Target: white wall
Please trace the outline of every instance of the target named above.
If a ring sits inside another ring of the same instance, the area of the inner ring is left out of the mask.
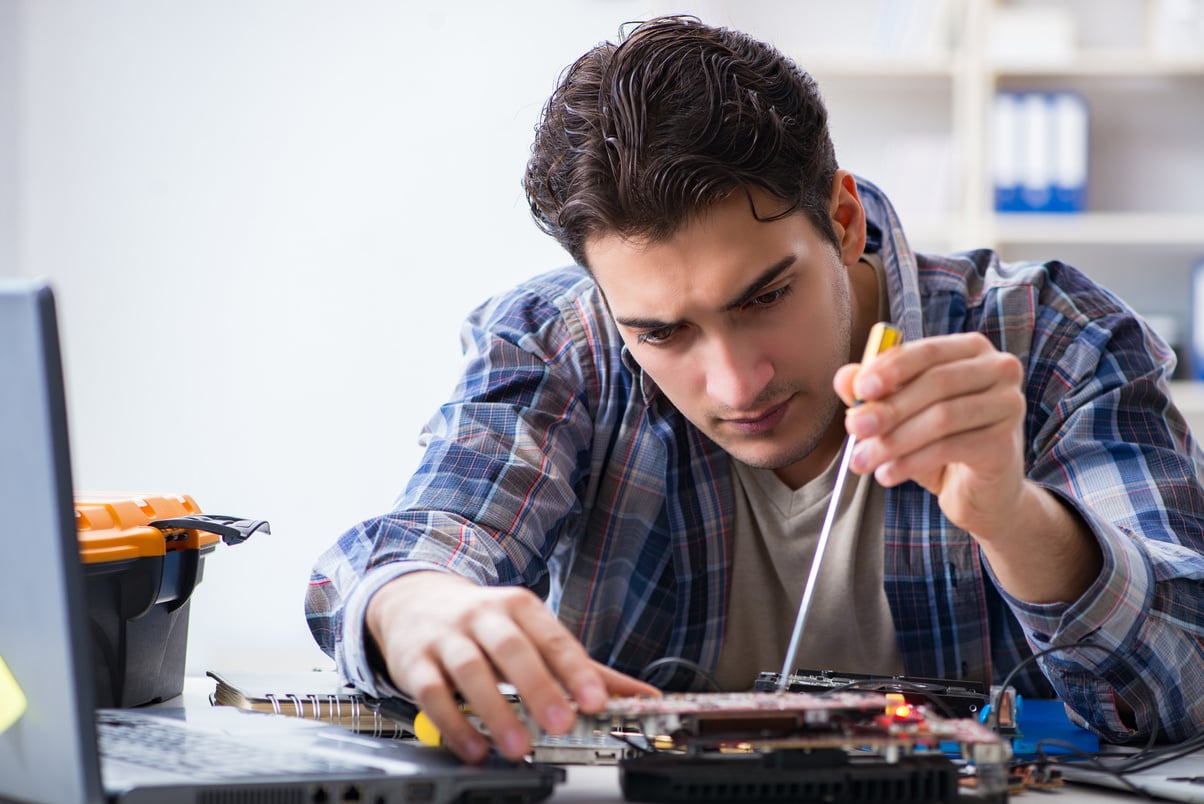
[[[18,228],[18,179],[17,168],[19,160],[17,141],[18,71],[20,59],[19,17],[17,4],[8,0],[0,0],[0,277],[17,275],[19,249],[17,244]]]
[[[424,421],[450,390],[459,364],[458,323],[488,293],[568,260],[530,221],[519,184],[539,110],[563,66],[645,10],[641,3],[616,0],[472,1],[456,5],[356,1],[56,2],[0,0],[0,272],[49,277],[58,289],[77,489],[189,492],[206,511],[269,519],[273,533],[212,554],[193,600],[189,670],[325,667],[304,623],[302,603],[309,570],[316,555],[356,521],[388,509],[417,458],[416,437]]]
[[[692,0],[462,0],[455,4],[376,0],[106,0],[0,0],[0,273],[49,277],[59,292],[77,489],[188,492],[208,511],[269,519],[273,533],[211,555],[193,602],[189,669],[286,669],[328,665],[309,637],[301,604],[313,559],[356,521],[388,509],[418,457],[417,435],[458,374],[458,322],[485,295],[568,260],[531,222],[519,186],[537,116],[561,69],[599,40],[613,38],[621,22],[670,11],[686,11],[775,40],[801,59],[888,27],[873,0]],[[903,209],[910,178],[881,157],[876,137],[861,137],[862,151],[842,146],[862,123],[833,116],[841,161],[881,182]],[[902,132],[931,151],[927,130]]]

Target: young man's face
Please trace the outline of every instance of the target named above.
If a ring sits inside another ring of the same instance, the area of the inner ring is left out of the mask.
[[[841,250],[822,237],[802,212],[769,222],[755,218],[749,196],[760,218],[771,217],[783,208],[782,202],[762,190],[741,191],[712,207],[665,242],[635,242],[612,234],[587,241],[587,259],[631,354],[680,412],[736,459],[757,467],[773,469],[794,488],[822,471],[843,440],[843,428],[837,418],[843,408],[831,385],[836,368],[850,361],[853,347],[860,346],[877,313],[877,285],[871,267],[857,262],[864,244],[864,220],[852,181],[838,182],[832,208]]]

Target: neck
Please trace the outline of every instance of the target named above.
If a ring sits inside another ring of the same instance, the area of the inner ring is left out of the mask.
[[[864,260],[860,260],[849,270],[852,317],[849,361],[854,362],[859,361],[864,353],[870,329],[879,319],[880,288],[877,272],[871,264]]]

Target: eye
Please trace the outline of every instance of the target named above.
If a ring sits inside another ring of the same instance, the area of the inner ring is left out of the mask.
[[[752,308],[762,308],[771,306],[785,297],[791,292],[791,285],[783,285],[783,286],[758,296],[752,299],[747,303],[747,307]]]
[[[667,343],[679,328],[677,325],[664,327],[637,335],[637,342],[641,344],[660,345]]]

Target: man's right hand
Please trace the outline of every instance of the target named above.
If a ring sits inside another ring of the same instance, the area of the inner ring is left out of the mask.
[[[497,689],[500,681],[514,685],[529,715],[548,734],[566,734],[576,717],[570,698],[582,713],[598,713],[612,695],[658,695],[653,687],[592,660],[583,647],[538,597],[522,587],[481,587],[457,575],[434,571],[419,571],[394,579],[375,593],[366,608],[366,626],[379,649],[393,683],[415,699],[419,707],[441,731],[445,745],[467,762],[480,762],[488,754],[488,743],[463,715],[456,697],[457,691],[488,730],[500,753],[516,761],[531,751],[531,737],[512,706]]]

